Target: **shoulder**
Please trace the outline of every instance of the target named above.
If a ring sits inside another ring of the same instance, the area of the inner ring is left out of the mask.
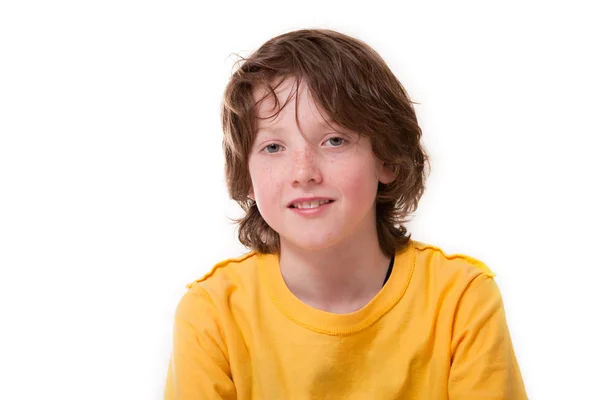
[[[439,273],[463,273],[474,277],[478,275],[485,275],[492,278],[496,275],[483,261],[468,255],[460,253],[454,254],[448,253],[438,246],[417,241],[412,241],[416,255],[416,262],[429,268],[437,269]]]
[[[494,279],[495,275],[483,261],[463,253],[453,254],[445,251],[439,247],[429,244],[412,241],[415,254],[415,262],[414,271],[409,289],[411,299],[424,302],[430,311],[443,321],[451,325],[455,324],[457,315],[465,315],[469,318],[482,312],[502,312],[502,300],[500,291]]]
[[[227,259],[216,264],[202,277],[195,280],[187,285],[187,290],[180,299],[175,311],[173,340],[174,344],[174,362],[183,369],[190,368],[197,372],[199,366],[196,362],[199,354],[205,355],[207,360],[219,360],[224,366],[228,361],[227,337],[238,329],[234,325],[236,311],[244,307],[246,303],[251,303],[249,293],[253,293],[257,285],[253,284],[253,277],[256,273],[256,255],[251,252],[240,257]],[[243,312],[249,312],[247,307]]]
[[[454,295],[459,296],[469,287],[484,281],[494,282],[495,273],[482,261],[469,255],[459,253],[455,254],[446,252],[440,247],[417,241],[411,241],[415,250],[415,278],[420,281],[421,286],[425,285],[432,290],[447,294],[453,293]]]
[[[255,252],[250,252],[239,257],[226,259],[216,264],[203,276],[186,285],[188,290],[184,298],[203,298],[215,301],[249,290],[253,287],[257,286],[258,272],[257,262],[258,254]]]

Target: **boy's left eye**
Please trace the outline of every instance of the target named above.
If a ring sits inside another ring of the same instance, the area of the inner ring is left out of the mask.
[[[330,146],[334,147],[338,147],[345,143],[346,141],[346,140],[340,137],[333,137],[326,140],[325,143],[330,143]]]

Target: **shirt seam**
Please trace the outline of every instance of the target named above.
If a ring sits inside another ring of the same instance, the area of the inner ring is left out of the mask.
[[[467,255],[463,254],[453,254],[449,255],[444,252],[441,248],[431,245],[425,244],[414,245],[416,250],[424,251],[428,249],[433,250],[441,254],[444,258],[448,260],[461,259],[465,261],[479,269],[483,274],[491,278],[493,278],[497,275],[492,271],[489,268],[485,263],[477,259]]]
[[[255,255],[256,253],[254,250],[242,256],[235,258],[230,258],[222,261],[214,265],[212,269],[201,278],[197,279],[190,283],[185,286],[190,289],[196,284],[205,281],[214,275],[216,271],[227,266],[232,263],[238,264],[243,262],[249,258]]]

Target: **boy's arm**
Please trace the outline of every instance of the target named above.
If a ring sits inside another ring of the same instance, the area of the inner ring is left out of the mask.
[[[518,400],[527,398],[519,367],[514,352],[506,321],[503,303],[499,289],[491,276],[483,274],[478,276],[467,286],[458,304],[454,319],[452,342],[452,357],[448,387],[449,399],[505,399]]]
[[[182,298],[177,308],[175,319],[173,338],[173,348],[168,371],[164,396],[164,400],[212,399],[236,399],[236,391],[232,380],[227,351],[218,322],[218,314],[208,294],[201,288],[193,287]]]

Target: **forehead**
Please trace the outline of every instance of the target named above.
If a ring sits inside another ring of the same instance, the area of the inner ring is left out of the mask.
[[[297,82],[295,78],[286,78],[284,79],[274,80],[270,84],[274,91],[276,99],[270,89],[263,85],[255,88],[253,92],[253,98],[255,105],[255,114],[257,118],[257,126],[276,125],[293,119],[295,121],[297,116],[298,121],[310,121],[330,127],[333,123],[326,112],[317,105],[307,85],[301,79]]]

